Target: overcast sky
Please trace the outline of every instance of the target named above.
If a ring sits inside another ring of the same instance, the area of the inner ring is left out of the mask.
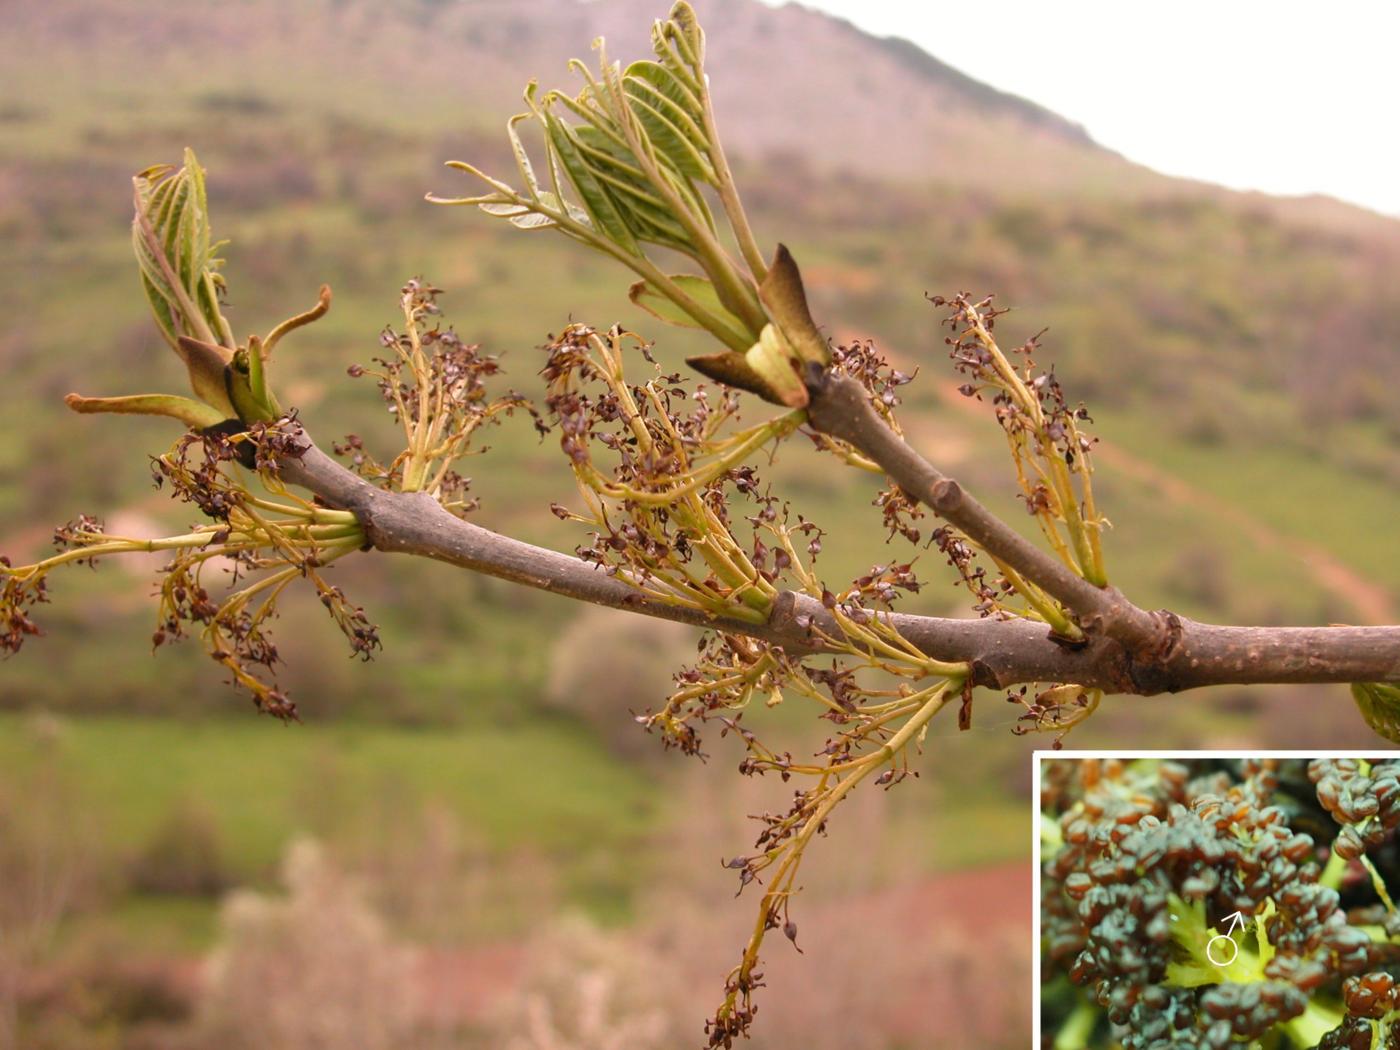
[[[1162,172],[1278,194],[1324,193],[1400,217],[1400,4],[1387,0],[1329,0],[1325,3],[1245,0],[973,0],[803,0],[807,5],[838,15],[875,34],[907,36],[941,60],[985,82],[1035,101],[1084,126],[1101,144]]]

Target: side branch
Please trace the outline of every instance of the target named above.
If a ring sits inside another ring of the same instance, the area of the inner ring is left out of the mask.
[[[972,684],[994,688],[1034,682],[1066,682],[1116,693],[1147,695],[1221,684],[1342,683],[1357,681],[1400,681],[1400,627],[1279,628],[1217,626],[1164,616],[1173,643],[1146,659],[1110,633],[1094,634],[1082,648],[1069,648],[1050,638],[1044,625],[1022,620],[972,620],[893,614],[891,620],[904,637],[933,659],[969,664]],[[579,600],[687,624],[760,638],[796,654],[824,651],[821,635],[839,636],[839,628],[819,601],[795,591],[781,593],[766,624],[706,615],[703,611],[648,599],[625,581],[569,555],[515,540],[453,516],[427,494],[382,491],[335,462],[308,440],[301,458],[283,460],[282,481],[307,489],[326,503],[355,513],[375,549],[421,556]],[[1100,595],[1107,592],[1078,581]]]
[[[1089,635],[1102,634],[1123,644],[1139,659],[1157,659],[1174,640],[1166,618],[1136,607],[1115,588],[1095,586],[1024,538],[951,479],[926,460],[885,423],[870,405],[866,391],[856,380],[826,371],[809,380],[808,420],[814,429],[850,444],[880,466],[899,487],[959,529],[993,557],[1016,570],[1075,613],[1080,625]]]

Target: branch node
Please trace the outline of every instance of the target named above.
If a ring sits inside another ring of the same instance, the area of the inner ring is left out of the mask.
[[[930,507],[939,515],[945,517],[951,512],[955,512],[962,501],[963,490],[956,480],[948,477],[943,477],[932,485],[930,496]]]
[[[1153,695],[1166,692],[1175,692],[1182,688],[1172,667],[1172,659],[1180,649],[1185,629],[1180,617],[1169,610],[1161,609],[1149,614],[1157,630],[1158,640],[1153,648],[1127,652],[1127,671],[1134,691],[1142,695]]]

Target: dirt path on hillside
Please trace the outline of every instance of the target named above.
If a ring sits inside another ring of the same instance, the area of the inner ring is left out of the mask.
[[[1366,578],[1320,545],[1283,534],[1240,508],[1203,490],[1120,447],[1101,439],[1093,451],[1097,462],[1156,489],[1162,496],[1179,505],[1190,506],[1223,520],[1256,545],[1294,558],[1316,584],[1355,611],[1358,623],[1380,625],[1398,622],[1396,605],[1388,589]],[[984,406],[960,393],[954,381],[936,384],[936,390],[941,400],[961,413],[985,418]]]
[[[1397,619],[1396,606],[1387,587],[1372,582],[1324,548],[1314,543],[1285,535],[1236,506],[1197,488],[1120,448],[1100,441],[1094,453],[1097,460],[1155,488],[1174,502],[1192,505],[1226,521],[1257,545],[1293,556],[1319,586],[1355,610],[1361,623],[1381,625],[1395,623]]]
[[[1122,448],[1100,439],[1094,450],[1097,461],[1133,479],[1156,488],[1165,497],[1181,505],[1193,507],[1225,521],[1254,544],[1293,558],[1318,586],[1353,610],[1360,625],[1382,625],[1400,622],[1400,611],[1389,589],[1370,580],[1319,544],[1282,534],[1270,524],[1168,472]],[[986,418],[986,406],[959,393],[957,380],[950,378],[935,382],[933,388],[942,401],[962,415]],[[923,363],[916,357],[883,344],[882,349],[903,368],[910,369]],[[836,332],[837,341],[855,337],[852,333]]]

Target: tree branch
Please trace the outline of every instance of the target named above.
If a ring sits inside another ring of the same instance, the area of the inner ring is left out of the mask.
[[[1000,688],[1031,682],[1065,682],[1121,693],[1146,695],[1220,684],[1307,683],[1400,680],[1400,627],[1265,628],[1208,625],[1165,614],[1149,614],[1168,638],[1147,655],[1105,630],[1075,649],[1052,638],[1044,625],[1024,620],[971,620],[885,613],[903,636],[933,659],[970,664],[973,685]],[[831,614],[812,596],[790,591],[781,593],[766,624],[710,616],[702,611],[649,599],[623,580],[577,558],[507,537],[456,517],[425,493],[393,493],[376,487],[329,458],[308,439],[302,456],[282,461],[281,480],[309,490],[326,503],[355,513],[375,549],[421,556],[579,600],[697,626],[760,638],[797,655],[828,649],[821,636],[841,636]],[[1089,606],[1108,626],[1118,614],[1116,604]],[[1010,530],[973,502],[999,534]],[[1022,556],[1018,548],[1007,542],[998,549]],[[984,520],[956,510],[966,522]]]
[[[899,487],[959,529],[991,555],[1029,579],[1073,612],[1087,634],[1101,633],[1122,643],[1138,657],[1165,655],[1161,650],[1173,641],[1167,617],[1138,608],[1115,588],[1095,586],[1020,535],[900,438],[875,411],[864,388],[855,380],[826,370],[809,380],[808,422],[815,429],[850,444],[881,467]]]

